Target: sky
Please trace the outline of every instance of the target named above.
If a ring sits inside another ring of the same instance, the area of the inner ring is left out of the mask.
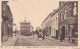
[[[59,1],[57,0],[53,1],[55,0],[12,0],[8,2],[8,4],[10,7],[13,17],[14,22],[17,26],[17,29],[20,30],[20,20],[21,22],[24,21],[24,20],[26,16],[26,21],[30,22],[28,21],[30,21],[32,26],[33,26],[34,31],[36,28],[37,27],[41,27],[41,24],[46,17],[52,12],[53,12],[53,10],[58,8],[59,4]]]

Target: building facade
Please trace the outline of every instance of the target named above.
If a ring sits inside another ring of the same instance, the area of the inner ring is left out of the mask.
[[[64,2],[66,1],[60,1],[59,4],[60,9],[59,10],[59,32],[60,32],[59,36],[60,38],[61,33],[63,38],[62,39],[66,41],[75,42],[77,43],[78,38],[77,40],[78,36],[78,2],[76,1],[70,1]]]
[[[42,29],[46,31],[46,36],[51,36],[51,14],[53,13],[50,13],[42,23],[41,25]]]
[[[1,29],[1,38],[2,40],[0,41],[4,41],[3,42],[8,40],[8,37],[12,37],[13,31],[12,24],[13,26],[13,19],[11,11],[9,5],[6,3],[9,1],[2,1],[2,16]]]
[[[44,28],[46,30],[46,34],[47,36],[56,37],[54,38],[58,39],[58,12],[59,8],[55,10],[47,16],[47,18],[43,21],[41,25],[43,30]]]
[[[25,19],[24,22],[20,22],[20,30],[22,35],[31,35],[33,31],[33,27],[31,25],[29,21],[28,23]]]
[[[58,8],[55,10],[54,11],[51,17],[51,36],[54,36],[57,40],[58,38],[58,33],[59,35],[58,28],[58,14],[59,8]]]

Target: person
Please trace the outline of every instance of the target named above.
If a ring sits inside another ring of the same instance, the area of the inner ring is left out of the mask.
[[[62,42],[62,34],[60,34],[60,42]]]
[[[43,41],[45,38],[45,30],[42,31],[43,35]]]
[[[39,33],[37,29],[36,32],[37,38],[39,35]]]
[[[33,38],[35,34],[35,33],[33,30]]]
[[[41,37],[41,30],[39,30],[39,33],[38,38]]]

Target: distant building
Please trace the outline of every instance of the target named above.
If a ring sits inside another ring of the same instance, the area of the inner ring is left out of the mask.
[[[1,29],[1,41],[5,41],[8,40],[8,37],[12,37],[13,31],[12,24],[13,26],[13,19],[11,11],[9,5],[6,3],[9,1],[2,1],[2,16]]]
[[[32,34],[33,30],[33,28],[30,23],[31,22],[27,22],[25,19],[24,22],[20,22],[20,26],[21,34],[24,35],[28,35]]]
[[[63,39],[64,40],[72,42],[76,42],[77,44],[78,36],[78,2],[76,1],[65,1],[67,2],[63,1],[60,1],[59,4],[60,9],[59,10],[59,31],[61,35],[62,33]]]

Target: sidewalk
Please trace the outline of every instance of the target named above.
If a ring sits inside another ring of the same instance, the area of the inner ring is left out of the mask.
[[[62,45],[67,46],[78,46],[78,44],[65,41],[61,42],[59,41],[61,40],[49,37],[46,37],[46,39],[47,39],[58,42],[59,43]]]
[[[15,43],[17,39],[17,37],[11,37],[13,38],[9,38],[8,41],[4,42],[2,42],[2,46],[14,46]]]

